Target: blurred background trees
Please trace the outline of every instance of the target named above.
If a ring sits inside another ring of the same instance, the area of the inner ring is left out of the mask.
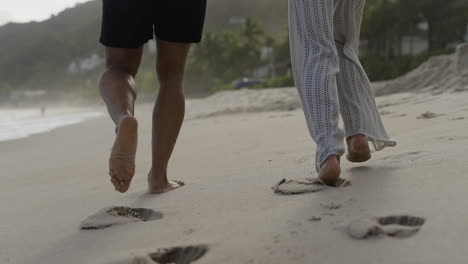
[[[416,0],[412,1],[398,0],[367,0],[365,8],[361,37],[364,41],[362,49],[361,58],[364,66],[368,72],[370,79],[375,81],[391,79],[399,76],[414,68],[431,56],[452,52],[457,43],[464,42],[468,33],[468,0]]]
[[[205,33],[202,43],[193,46],[186,69],[187,75],[186,88],[189,95],[200,96],[224,89],[233,89],[244,78],[259,80],[253,88],[294,86],[290,71],[290,62],[287,23],[287,0],[217,0],[208,2],[208,8]],[[98,43],[100,23],[100,0],[94,0],[71,8],[43,22],[34,22],[23,24],[10,24],[0,27],[0,97],[13,90],[43,89],[58,92],[78,92],[90,97],[97,97],[96,83],[103,68],[103,49]],[[468,40],[468,0],[366,0],[362,26],[360,58],[372,81],[388,80],[406,73],[431,56],[451,52],[456,45]],[[157,81],[154,71],[154,42],[145,48],[145,54],[137,80],[140,91],[153,94],[157,87]]]

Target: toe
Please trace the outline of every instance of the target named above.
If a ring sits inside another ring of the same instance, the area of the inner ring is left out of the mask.
[[[116,186],[117,186],[118,183],[116,179],[114,178],[116,177],[111,177],[111,181],[115,187]]]
[[[122,186],[120,186],[120,191],[121,193],[125,193],[127,190],[128,192],[129,186],[130,185],[126,184]]]
[[[123,186],[119,183],[122,182],[118,179],[116,174],[110,174],[111,181],[114,186],[114,189],[119,192],[125,192],[124,189],[125,186]],[[128,190],[128,187],[127,188]]]
[[[185,185],[185,183],[181,181],[175,181],[175,182],[177,185],[177,187],[181,187]]]
[[[118,184],[114,184],[114,189],[119,192],[120,192],[120,186]]]
[[[116,186],[116,190],[121,193],[123,193],[129,188],[123,185],[120,185],[120,181]]]

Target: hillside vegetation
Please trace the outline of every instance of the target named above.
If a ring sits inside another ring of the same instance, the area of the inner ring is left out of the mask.
[[[287,29],[287,0],[208,0],[205,34],[202,44],[193,46],[187,65],[186,90],[189,95],[204,95],[221,89],[233,89],[233,81],[245,77],[261,77],[266,82],[255,88],[293,86],[293,81],[289,69],[289,47]],[[73,94],[78,93],[87,97],[97,97],[97,83],[99,75],[103,68],[103,47],[98,43],[101,14],[101,0],[93,0],[68,9],[45,21],[21,24],[8,24],[0,28],[0,100],[8,98],[10,91],[43,89],[57,93]],[[455,45],[464,41],[468,34],[466,27],[468,23],[468,0],[366,0],[361,36],[366,41],[360,54],[363,65],[372,81],[389,80],[407,73],[432,56],[452,52]],[[154,72],[154,55],[148,44],[137,79],[139,91],[150,93],[157,89],[157,81]],[[405,52],[403,47],[408,37],[420,39],[427,44],[427,49],[417,53]]]

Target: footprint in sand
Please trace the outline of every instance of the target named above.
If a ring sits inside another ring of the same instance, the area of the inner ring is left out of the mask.
[[[303,156],[297,160],[298,165],[299,164],[302,164],[308,161],[313,159],[313,155],[305,155]]]
[[[342,206],[341,204],[335,203],[331,202],[333,203],[321,203],[320,206],[325,209],[330,210],[336,210],[341,208]]]
[[[275,115],[271,115],[267,117],[270,119],[285,118],[293,116],[293,114],[289,113],[285,113],[287,114]]]
[[[383,116],[389,115],[393,113],[393,112],[382,110],[381,112],[380,110],[380,115]]]
[[[204,245],[199,245],[197,246],[175,247],[163,249],[160,249],[153,253],[150,253],[149,256],[155,263],[166,264],[172,263],[179,264],[189,264],[198,260],[206,254],[208,250],[208,246]]]
[[[398,163],[405,162],[411,162],[422,159],[426,156],[422,154],[426,152],[423,151],[415,151],[413,152],[409,152],[396,155],[394,155],[382,158],[382,160],[387,160],[395,162],[400,162]]]
[[[402,114],[393,114],[389,117],[395,118],[398,117],[405,117],[408,115],[404,113],[400,113]]]
[[[305,178],[307,179],[295,180],[289,180],[283,179],[276,184],[272,188],[275,193],[285,195],[292,195],[318,192],[329,189],[351,186],[351,182],[347,180],[340,178],[337,183],[336,187],[332,187],[325,184],[321,179],[317,178]]]
[[[121,206],[117,207],[110,207],[104,208],[92,215],[87,218],[81,222],[80,229],[101,229],[115,225],[122,224],[137,222],[141,222],[152,221],[160,219],[164,216],[160,213],[150,209],[142,208],[133,208]]]
[[[464,140],[468,140],[468,137],[464,136],[444,136],[442,137],[438,137],[435,139],[442,140],[455,141]]]
[[[377,217],[356,220],[350,223],[347,228],[348,234],[353,238],[360,239],[364,239],[372,237],[387,236],[401,238],[406,238],[411,236],[417,233],[425,222],[425,218],[406,215],[395,215],[397,216]]]
[[[194,262],[202,258],[208,251],[209,247],[205,245],[194,245],[192,246],[174,247],[157,249],[156,251],[146,250],[140,250],[128,253],[127,255],[115,258],[114,260],[108,261],[103,262],[109,264],[132,264],[136,263],[141,264],[189,264]]]
[[[421,115],[416,118],[419,119],[430,119],[434,118],[445,115],[443,114],[438,114],[431,112],[428,111],[421,114]]]

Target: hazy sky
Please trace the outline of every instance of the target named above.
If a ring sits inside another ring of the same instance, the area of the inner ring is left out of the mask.
[[[52,14],[56,14],[66,8],[74,6],[76,3],[90,1],[88,0],[0,0],[0,25],[13,21],[14,22],[19,22],[40,21],[49,18]]]

